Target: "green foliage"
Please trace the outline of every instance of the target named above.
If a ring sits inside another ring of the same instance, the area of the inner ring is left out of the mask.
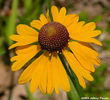
[[[15,30],[15,29],[16,22],[17,14],[18,0],[13,0],[12,9],[11,15],[10,16],[8,20],[7,21],[6,31],[5,36],[6,34],[6,39],[9,45],[13,44],[12,43],[12,42],[9,38],[10,35],[14,34]]]
[[[107,26],[106,30],[109,34],[110,32],[110,21],[107,21],[108,26]]]
[[[2,38],[0,38],[0,56],[6,53],[4,46],[4,39]]]
[[[29,90],[28,85],[26,85],[26,91],[28,96],[28,100],[39,100],[41,99],[36,99],[30,91],[30,88]]]
[[[1,7],[3,0],[0,0],[0,7]]]
[[[97,15],[99,16],[96,16],[89,21],[97,23],[101,21],[103,17],[102,15]]]
[[[106,50],[110,50],[110,40],[108,39],[104,39],[103,42],[105,45],[102,47]]]
[[[85,12],[81,12],[79,15],[79,21],[85,21],[86,23],[89,22],[93,22],[97,23],[101,21],[103,18],[103,16],[102,15],[98,15],[91,19],[88,19],[88,14]]]
[[[25,12],[26,15],[28,12],[31,12],[33,6],[31,5],[33,5],[32,0],[28,0],[28,3],[27,0],[23,0]]]
[[[73,84],[70,78],[69,78],[71,89],[71,91],[67,93],[67,95],[69,99],[70,100],[80,100],[80,97],[78,95],[74,85]]]
[[[99,67],[98,67],[93,75],[94,79],[95,80],[87,85],[87,89],[85,91],[85,95],[91,97],[101,97],[99,96],[106,97],[110,97],[108,94],[107,90],[106,89],[105,90],[103,86],[104,78],[105,76],[103,75],[105,75],[104,72],[106,69],[107,65],[105,64],[103,64]]]
[[[83,13],[82,11],[79,15],[79,21],[83,21],[87,22],[88,18],[88,17],[87,13],[83,11]]]

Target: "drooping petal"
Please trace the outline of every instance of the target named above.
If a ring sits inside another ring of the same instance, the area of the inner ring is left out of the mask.
[[[30,88],[31,92],[35,92],[38,87],[39,87],[42,93],[46,93],[46,90],[45,90],[47,86],[47,82],[46,84],[47,80],[47,79],[46,75],[47,77],[47,73],[44,72],[47,72],[47,68],[46,63],[48,61],[48,57],[47,57],[43,55],[41,62],[37,63],[36,64],[36,68],[33,70],[35,70],[32,76],[32,79],[30,84]],[[42,78],[46,78],[45,80],[42,80]],[[45,74],[46,76],[42,76]],[[44,84],[44,86],[41,85]]]
[[[52,63],[52,67],[53,71],[52,69],[53,73],[53,84],[55,88],[56,93],[59,94],[59,87],[60,87],[65,91],[70,91],[70,86],[67,74],[59,58],[60,57],[52,57],[51,61]]]
[[[36,45],[32,45],[34,46],[28,46],[24,48],[23,47],[19,47],[18,49],[20,50],[20,48],[21,48],[21,52],[28,51],[28,52],[23,53],[19,53],[20,51],[17,50],[17,53],[18,55],[11,58],[11,61],[17,61],[13,63],[11,69],[14,71],[16,71],[23,67],[26,63],[30,60],[38,53],[39,49]],[[22,50],[22,48],[23,48],[23,49]]]
[[[67,92],[71,91],[70,90],[70,86],[67,73],[66,72],[63,65],[62,64],[58,56],[57,59],[56,59],[58,63],[59,67],[58,66],[59,70],[59,73],[61,73],[60,76],[61,74],[60,80],[61,78],[61,83],[60,84],[62,85],[60,85],[62,89],[63,90]]]
[[[54,82],[53,79],[53,73],[51,65],[51,61],[49,61],[47,62],[48,72],[48,79],[47,84],[48,82],[47,87],[47,92],[48,94],[52,94],[52,93],[54,89],[53,82]]]
[[[28,81],[32,79],[32,76],[37,66],[41,61],[42,63],[42,55],[38,58],[25,69],[19,78],[18,83],[20,84],[24,84],[28,82]]]
[[[85,43],[71,42],[70,41],[69,46],[70,48],[73,52],[76,57],[83,66],[85,68],[90,71],[94,72],[95,70],[95,69],[92,62],[91,63],[90,56],[92,60],[93,58],[94,62],[98,56],[98,54],[89,44]],[[89,54],[90,57],[88,57]]]
[[[86,86],[85,86],[85,82],[83,81],[83,79],[82,79],[83,77],[86,78],[87,80],[89,80],[89,81],[93,81],[93,77],[90,75],[90,72],[84,68],[82,67],[82,65],[78,62],[77,58],[73,54],[68,51],[63,51],[64,54],[68,62],[68,61],[74,73],[76,74],[77,77],[78,77],[79,82],[82,87],[85,88]],[[81,78],[82,77],[82,78]]]

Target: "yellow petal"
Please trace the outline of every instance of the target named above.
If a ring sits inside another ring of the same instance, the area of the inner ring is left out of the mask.
[[[38,66],[36,65],[40,65],[38,64],[42,62],[42,59],[43,55],[41,55],[41,56],[31,63],[23,72],[19,78],[18,83],[20,84],[24,84],[28,82],[28,81],[32,79],[32,76]]]
[[[40,84],[39,82],[39,87],[41,87],[41,89],[40,89],[43,94],[45,94],[47,91],[47,80],[48,82],[47,78],[48,74],[47,75],[48,71],[47,73],[48,69],[46,68],[48,68],[47,63],[49,59],[46,57],[48,59],[44,59],[46,60],[42,62],[46,65],[42,65],[44,66],[42,76],[41,74]]]
[[[94,30],[96,28],[96,24],[94,22],[90,22],[88,23],[83,26],[83,30]]]
[[[16,48],[14,47],[21,45],[19,43],[15,43],[11,45],[11,47],[10,45],[8,49],[11,50],[11,49]]]
[[[57,57],[59,56],[54,57],[53,55],[51,61],[52,65],[51,63],[52,67],[51,65],[53,73],[53,85],[57,94],[59,94],[59,87],[60,87],[65,91],[70,91],[70,86],[67,74],[59,58]]]
[[[59,93],[60,81],[59,75],[61,74],[58,72],[58,67],[57,69],[58,66],[56,62],[54,61],[56,61],[54,57],[52,57],[51,62],[52,67],[51,65],[52,69],[53,75],[53,85],[55,89],[55,91],[58,95]],[[59,74],[58,75],[58,73],[59,73]]]
[[[67,8],[63,7],[60,9],[59,16],[60,17],[62,17],[66,15],[66,9]]]
[[[25,35],[11,35],[10,38],[11,39],[15,41],[16,41],[18,42],[14,44],[9,47],[9,49],[11,49],[17,46],[22,46],[30,44],[38,41],[38,37],[29,36]]]
[[[87,37],[95,37],[101,34],[102,32],[99,30],[96,30],[92,31],[88,31],[84,33],[82,37],[86,36]]]
[[[93,22],[91,22],[86,24],[85,25],[83,21],[79,22],[78,23],[78,19],[76,16],[76,21],[75,21],[70,25],[67,27],[70,37],[75,40],[86,42],[94,43],[101,46],[102,44],[100,42],[93,38],[91,37],[95,37],[101,34],[101,31],[99,30],[95,30],[96,26],[97,25]]]
[[[38,41],[38,37],[31,36],[23,35],[11,35],[10,38],[11,40],[16,41],[21,43],[24,42],[28,43],[29,42],[30,43]]]
[[[64,67],[61,62],[58,56],[57,59],[56,59],[58,63],[58,67],[60,75],[62,76],[60,76],[61,80],[60,78],[61,82],[60,85],[63,90],[67,92],[71,91],[70,90],[70,84],[68,78],[68,76],[64,68]]]
[[[74,49],[80,56],[88,60],[84,60],[96,65],[99,66],[101,63],[100,59],[98,58],[99,54],[97,53],[97,51],[94,50],[88,43],[80,42],[79,44],[78,42],[71,42],[69,44],[72,50]],[[91,68],[91,70],[93,70],[94,71],[94,68]],[[76,49],[76,50],[75,49]],[[98,59],[98,60],[97,60]]]
[[[30,87],[31,92],[35,92],[39,85],[39,87],[42,93],[46,93],[45,92],[46,85],[43,86],[45,87],[40,87],[42,86],[41,83],[42,82],[43,82],[42,85],[43,83],[46,84],[45,82],[46,80],[43,81],[42,78],[43,76],[42,76],[45,69],[45,67],[48,67],[46,66],[45,65],[48,59],[47,57],[43,55],[42,60],[37,64],[36,62],[35,66],[36,64],[35,72],[33,73],[31,82]],[[46,68],[46,70],[47,70],[47,69]],[[44,76],[44,77],[45,77],[46,76]]]
[[[56,6],[52,6],[51,12],[52,10],[53,21],[57,22],[64,25],[66,14],[66,8],[64,7],[61,8],[59,12],[58,13],[58,8]]]
[[[17,24],[17,33],[21,35],[26,35],[31,36],[38,37],[38,32],[32,28],[28,26],[23,24],[19,24],[18,26]]]
[[[91,38],[84,41],[90,42],[96,44],[100,46],[102,46],[102,43],[99,41],[93,38]]]
[[[76,14],[72,14],[70,15],[66,15],[66,16],[63,23],[62,24],[67,27],[68,27],[74,22],[74,18],[77,17],[79,18],[80,17]]]
[[[51,21],[49,14],[49,9],[47,9],[47,14],[46,12],[47,20],[48,22],[52,22]]]
[[[19,70],[21,68],[30,60],[37,54],[39,50],[38,50],[36,45],[32,45],[34,46],[31,46],[23,50],[22,48],[22,51],[24,51],[28,50],[29,52],[26,52],[23,54],[18,53],[18,55],[11,58],[11,61],[17,61],[13,63],[11,68],[12,68],[13,71]],[[29,51],[30,49],[31,51]]]
[[[84,69],[78,61],[76,57],[71,53],[68,51],[63,51],[64,54],[67,59],[67,60],[69,63],[72,69],[78,78],[78,80],[82,80],[79,78],[82,77],[83,77],[90,81],[93,81],[93,77],[91,76],[89,71]],[[84,85],[86,83],[83,83],[83,87]],[[79,82],[80,82],[81,81],[79,81]],[[81,84],[82,84],[82,83],[81,82]]]
[[[83,66],[85,68],[90,71],[94,72],[95,70],[94,66],[93,65],[91,61],[90,63],[90,61],[87,57],[84,52],[88,52],[89,55],[93,55],[95,57],[99,56],[98,55],[98,53],[94,50],[88,47],[84,46],[79,43],[75,42],[70,42],[69,45],[70,48],[73,52],[76,57]],[[82,48],[86,48],[84,50],[86,51],[82,51]]]
[[[49,61],[47,62],[48,72],[48,78],[47,91],[48,94],[52,94],[53,90],[54,90],[53,83],[53,73],[51,65],[51,62]]]
[[[55,21],[58,16],[58,8],[56,6],[52,6],[51,10],[53,19]]]
[[[16,47],[16,51],[15,49],[17,55],[18,53],[18,55],[21,54],[22,55],[27,53],[27,54],[31,52],[29,51],[34,52],[39,51],[41,49],[40,46],[41,45],[25,45],[27,46]]]
[[[33,20],[30,24],[31,26],[35,28],[40,30],[43,25],[43,22],[42,24],[40,20]]]
[[[48,23],[47,18],[43,15],[45,14],[41,14],[40,17],[41,22],[43,25],[47,23]]]

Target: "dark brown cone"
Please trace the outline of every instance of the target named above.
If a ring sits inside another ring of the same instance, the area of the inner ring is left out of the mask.
[[[41,29],[39,33],[39,37],[38,40],[40,44],[42,49],[45,49],[49,51],[50,52],[56,51],[60,51],[65,47],[67,46],[69,38],[69,34],[65,26],[59,23],[55,22],[52,22],[45,24]]]

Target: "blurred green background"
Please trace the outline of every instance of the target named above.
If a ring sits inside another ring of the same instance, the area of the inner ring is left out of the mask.
[[[87,87],[88,88],[84,89],[84,93],[85,97],[102,97],[109,98],[106,100],[110,100],[110,0],[0,0],[0,100],[75,100],[72,94],[72,92],[66,94],[66,93],[62,91],[61,90],[59,96],[54,93],[50,96],[51,95],[45,95],[41,94],[39,90],[34,94],[31,94],[28,88],[28,84],[27,86],[23,85],[17,85],[17,80],[20,74],[20,72],[12,72],[10,69],[10,61],[9,59],[12,54],[13,51],[8,51],[8,46],[12,44],[12,41],[8,39],[10,35],[16,33],[16,25],[21,23],[24,24],[29,24],[31,20],[39,18],[39,16],[42,12],[46,14],[46,10],[52,6],[50,5],[55,5],[60,8],[64,6],[67,8],[68,13],[75,13],[79,14],[80,18],[80,22],[82,20],[88,22],[92,21],[97,23],[97,28],[102,30],[103,34],[96,38],[98,38],[103,43],[103,47],[98,47],[100,46],[93,45],[96,50],[100,53],[100,57],[102,61],[102,65],[100,67],[96,68],[96,72],[94,73],[93,74],[94,78],[94,82],[87,82]],[[90,100],[88,99],[82,99],[85,100]],[[95,99],[90,99],[93,100]]]

